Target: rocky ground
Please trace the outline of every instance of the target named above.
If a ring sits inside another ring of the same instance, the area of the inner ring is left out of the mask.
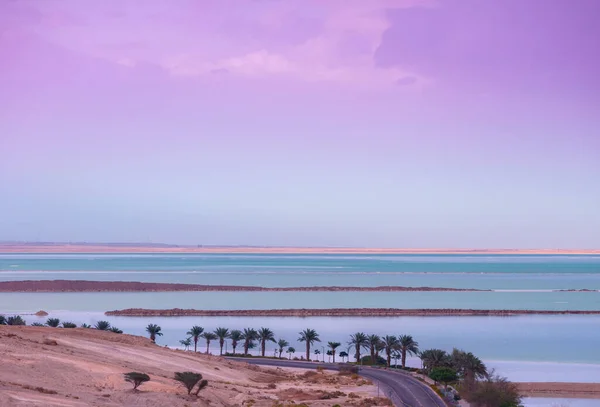
[[[177,406],[181,407],[190,406],[299,406],[303,404],[317,407],[339,405],[364,407],[388,404],[388,400],[375,398],[376,387],[358,376],[340,376],[332,372],[324,372],[262,368],[211,356],[160,347],[146,338],[82,328],[69,329],[42,327],[0,326],[0,406],[59,406],[68,407],[91,406]],[[200,397],[188,396],[182,386],[171,378],[178,371],[190,371],[201,373],[210,383],[201,393]],[[147,373],[152,380],[142,385],[138,391],[133,391],[131,385],[123,380],[123,374],[132,371]]]

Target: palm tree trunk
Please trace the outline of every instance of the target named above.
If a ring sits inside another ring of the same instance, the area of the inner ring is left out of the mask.
[[[357,344],[356,347],[356,351],[355,355],[357,363],[361,362],[360,361],[360,345]]]
[[[335,350],[332,350],[333,362],[334,364],[335,362]]]
[[[155,335],[152,333],[150,336],[150,338],[153,343],[155,343]]]
[[[234,343],[233,345],[232,343],[233,353],[235,355],[237,344],[238,343]]]
[[[391,352],[387,352],[386,350],[387,358],[387,367],[390,368],[391,366]]]
[[[402,350],[402,368],[405,368],[406,362],[406,350]]]
[[[306,357],[307,361],[310,361],[310,344],[307,340],[306,345]]]
[[[207,354],[209,353],[209,349],[210,341],[207,340],[207,344],[206,353]]]
[[[224,340],[222,339],[220,339],[220,356],[222,356],[223,352]]]
[[[371,364],[374,365],[375,363],[375,347],[373,346],[370,347]]]
[[[265,352],[266,342],[267,341],[263,340],[261,342],[261,356],[264,357],[265,357]]]
[[[197,345],[198,339],[196,338],[194,338],[194,352],[197,352]]]

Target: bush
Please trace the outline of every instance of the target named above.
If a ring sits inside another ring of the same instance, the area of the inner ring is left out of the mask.
[[[510,382],[505,378],[497,376],[491,376],[486,381],[476,382],[474,388],[470,389],[464,396],[470,402],[473,407],[519,407],[521,404],[521,397],[515,384]]]
[[[60,320],[57,318],[49,318],[48,320],[47,318],[46,325],[48,325],[50,327],[58,327],[60,323]]]
[[[186,389],[189,396],[196,385],[198,385],[195,395],[198,395],[201,390],[205,388],[208,384],[208,380],[202,380],[202,375],[198,373],[190,372],[176,372],[174,378],[177,381],[183,385]]]
[[[46,327],[46,325],[38,322],[35,322],[31,324],[31,326],[40,327]]]
[[[357,366],[351,365],[341,365],[339,369],[339,375],[347,375],[358,374],[359,369]]]
[[[78,326],[74,323],[70,322],[63,322],[62,324],[63,328],[75,328]]]
[[[112,327],[107,330],[113,333],[122,334],[123,332],[123,331],[116,327]]]
[[[0,325],[6,325],[6,321],[7,321],[5,316],[4,315],[0,315]]]
[[[7,318],[6,323],[7,325],[18,326],[18,325],[22,326],[26,325],[26,321],[20,316],[18,315],[16,316],[11,316]]]
[[[361,358],[361,361],[363,365],[382,365],[386,366],[387,364],[387,360],[380,356],[377,356],[374,364],[373,362],[370,355],[368,355]]]
[[[133,389],[135,390],[142,384],[148,381],[150,381],[150,377],[146,374],[137,372],[128,372],[130,373],[125,373],[124,376],[125,381],[129,382],[133,384]]]
[[[453,369],[448,367],[436,367],[431,370],[429,377],[436,382],[443,383],[446,387],[450,383],[458,380],[457,372]]]

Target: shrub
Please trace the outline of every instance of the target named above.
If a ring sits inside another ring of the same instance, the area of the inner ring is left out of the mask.
[[[128,372],[130,373],[125,373],[124,376],[125,381],[129,382],[133,384],[133,389],[135,390],[142,384],[148,381],[150,381],[150,377],[146,374],[137,372]]]
[[[339,369],[339,375],[345,375],[358,374],[359,369],[357,366],[351,365],[341,365]]]
[[[370,357],[372,356],[368,355],[361,358],[361,360],[363,365],[382,365],[386,366],[387,365],[387,361],[382,357],[378,355],[375,359],[375,363],[374,364]]]
[[[0,325],[6,325],[6,317],[4,315],[0,315]]]
[[[20,326],[26,325],[26,321],[20,316],[19,315],[15,316],[11,316],[7,318],[6,323],[8,325],[16,326],[18,325],[22,325]]]
[[[60,323],[60,320],[57,318],[49,318],[48,320],[47,318],[46,325],[48,325],[50,327],[58,327]]]
[[[448,367],[436,367],[431,370],[429,377],[436,382],[442,383],[447,387],[449,383],[454,382],[458,380],[457,372],[453,369]]]
[[[62,324],[63,328],[75,328],[78,326],[74,323],[70,322],[63,322]]]
[[[174,379],[183,385],[186,389],[189,396],[196,385],[199,385],[195,394],[198,395],[201,390],[205,388],[208,384],[208,380],[202,380],[202,375],[198,373],[190,372],[176,372],[174,378]]]
[[[111,327],[107,330],[113,333],[122,334],[123,332],[123,331],[116,327]]]
[[[91,329],[92,327],[91,325],[84,323],[82,323],[80,327],[83,328]]]
[[[101,320],[103,321],[98,321],[94,326],[95,329],[105,331],[110,330],[111,326],[111,324],[107,321],[105,321]]]
[[[521,405],[521,398],[515,384],[510,382],[505,378],[493,375],[488,379],[484,381],[476,382],[474,388],[469,390],[467,394],[464,394],[465,398],[470,402],[473,407],[478,407],[482,406],[489,407],[517,407]]]
[[[38,322],[35,322],[31,324],[31,326],[40,327],[46,327],[46,325]]]

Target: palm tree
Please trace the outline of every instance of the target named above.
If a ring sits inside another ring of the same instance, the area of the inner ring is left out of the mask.
[[[448,354],[444,350],[436,349],[430,349],[424,351],[419,354],[423,364],[424,370],[428,373],[433,369],[437,367],[449,366],[450,362],[450,358]]]
[[[289,344],[286,340],[282,339],[280,339],[277,341],[279,356],[280,360],[283,350],[286,346],[289,346]]]
[[[386,355],[387,367],[391,367],[391,359],[393,351],[398,348],[399,344],[399,339],[395,336],[386,335],[381,341],[384,347],[384,348]]]
[[[372,334],[372,335],[367,336],[367,345],[370,351],[371,363],[373,365],[377,364],[376,358],[375,356],[376,352],[376,348],[378,347],[380,341],[380,337],[377,335]]]
[[[218,337],[215,333],[211,332],[203,332],[201,336],[206,340],[207,347],[206,350],[206,354],[210,353],[209,352],[209,349],[210,343],[212,340],[216,340]]]
[[[193,326],[186,334],[190,336],[193,340],[194,344],[194,352],[197,352],[197,345],[199,337],[201,336],[205,329],[199,326]]]
[[[347,344],[352,345],[355,347],[355,355],[357,363],[360,362],[360,349],[367,346],[368,340],[367,336],[363,333],[362,332],[358,332],[350,336],[350,340]]]
[[[266,341],[276,342],[273,331],[272,331],[268,328],[261,327],[258,331],[257,333],[257,337],[260,341],[261,347],[261,356],[264,357],[265,353]]]
[[[48,318],[46,322],[46,326],[47,325],[50,327],[55,327],[55,328],[59,326],[60,322],[61,321],[57,318]]]
[[[244,341],[244,354],[248,356],[248,349],[252,347],[253,343],[253,341],[257,339],[258,335],[257,331],[251,328],[245,328],[243,332],[242,333],[242,338]]]
[[[348,357],[348,353],[344,351],[343,351],[339,353],[339,356],[342,357],[342,362],[344,362],[344,358]]]
[[[11,316],[7,318],[6,323],[7,325],[14,326],[22,326],[26,325],[26,321],[19,315],[15,315],[17,316]]]
[[[287,350],[287,352],[289,355],[289,359],[291,359],[291,355],[296,352],[295,348],[291,347],[290,346]]]
[[[243,335],[241,331],[239,330],[232,330],[230,334],[230,338],[232,342],[233,354],[235,355],[236,348],[238,344],[239,341],[243,339]]]
[[[220,327],[216,329],[215,329],[214,333],[217,337],[219,340],[220,351],[220,355],[224,354],[223,353],[223,347],[226,339],[229,338],[230,334],[228,329],[226,328]]]
[[[298,334],[301,336],[298,339],[299,342],[306,342],[306,359],[310,361],[310,349],[314,342],[321,342],[318,333],[313,329],[308,328]]]
[[[184,346],[185,350],[187,351],[191,345],[192,341],[191,342],[191,338],[187,338],[183,340],[180,340],[179,343]]]
[[[485,365],[480,359],[470,352],[465,352],[454,348],[450,356],[452,367],[455,369],[468,385],[473,385],[476,380],[488,377],[487,367]]]
[[[418,342],[414,341],[412,335],[402,335],[398,337],[399,343],[399,347],[401,352],[402,364],[402,368],[406,368],[406,357],[407,353],[412,356],[417,355],[419,351],[418,346]]]
[[[337,342],[328,342],[328,346],[331,350],[332,358],[333,356],[333,363],[335,363],[335,358],[336,350],[340,345],[341,347],[341,343]]]
[[[315,348],[314,353],[316,357],[316,361],[318,362],[319,360],[319,356],[321,353],[322,352],[318,349],[316,349]]]
[[[95,324],[94,328],[98,330],[102,330],[105,331],[110,330],[111,326],[109,322],[107,321],[105,321],[101,320],[103,321],[99,321]]]
[[[146,328],[146,332],[149,333],[151,341],[155,343],[156,336],[162,336],[163,334],[161,331],[161,327],[155,324],[149,324]]]

